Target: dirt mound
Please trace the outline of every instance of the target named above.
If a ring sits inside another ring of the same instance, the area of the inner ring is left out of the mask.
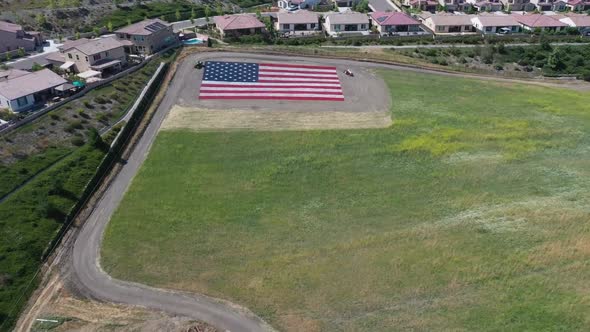
[[[388,127],[392,122],[389,114],[382,112],[337,112],[333,111],[327,112],[288,111],[246,110],[233,109],[227,110],[194,108],[174,106],[161,126],[161,130],[174,129],[190,129],[198,131],[233,130],[306,130],[329,129],[376,128]]]

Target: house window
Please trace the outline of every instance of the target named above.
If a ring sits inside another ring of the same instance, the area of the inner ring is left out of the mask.
[[[17,99],[17,105],[20,107],[26,106],[28,103],[26,96],[25,97],[21,97]]]
[[[290,24],[283,24],[283,29],[285,30],[289,30],[290,28]]]
[[[93,56],[94,61],[96,61],[101,59],[101,55],[99,54],[97,54]]]
[[[71,59],[73,58],[71,53],[68,53],[68,58]]]
[[[492,31],[492,27],[486,27],[485,30],[487,32],[491,32]]]
[[[361,24],[361,29],[366,29],[366,24]]]
[[[316,28],[316,24],[315,23],[311,23],[310,25],[310,29],[315,29]]]
[[[340,25],[334,25],[334,30],[336,31],[340,31],[341,28]]]
[[[108,57],[108,51],[105,52],[105,57]]]
[[[88,61],[88,57],[86,55],[85,60],[87,63]]]
[[[464,28],[464,30],[469,30],[473,27],[470,25],[466,25]]]
[[[79,60],[79,56],[80,55],[76,54],[76,60]]]

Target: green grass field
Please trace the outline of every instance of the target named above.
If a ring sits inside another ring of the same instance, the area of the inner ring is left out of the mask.
[[[201,292],[245,305],[280,330],[302,331],[481,330],[590,330],[590,135],[590,95],[570,91],[393,71],[381,72],[392,92],[394,126],[380,130],[284,132],[218,132],[162,131],[108,228],[102,252],[104,268],[115,277],[162,287]]]

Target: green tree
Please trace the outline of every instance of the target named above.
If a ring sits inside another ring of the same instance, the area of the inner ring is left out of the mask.
[[[11,52],[7,52],[5,56],[6,61],[10,61],[12,58]]]
[[[360,12],[365,13],[369,11],[369,4],[368,0],[360,0],[353,8],[354,10]]]
[[[51,9],[55,9],[56,5],[56,1],[54,0],[48,0],[48,8]]]
[[[96,37],[100,36],[100,29],[98,27],[94,27],[93,30],[93,35]]]
[[[107,25],[108,30],[109,32],[113,32],[113,25],[111,21],[109,21]]]
[[[222,16],[224,13],[222,5],[219,1],[216,6],[216,11],[218,16]]]
[[[190,18],[194,20],[196,17],[195,8],[193,7],[192,6],[191,11]]]
[[[38,13],[35,18],[36,21],[38,25],[42,26],[46,24],[46,20],[45,16],[42,13]]]
[[[61,8],[63,8],[67,7],[68,3],[68,0],[59,0],[58,2],[58,6]]]
[[[211,7],[210,9],[209,5],[205,5],[204,9],[205,19],[208,24],[209,22],[209,18],[211,14]]]
[[[127,21],[127,25],[131,25],[131,19],[128,18]]]
[[[18,53],[17,53],[19,57],[24,57],[26,55],[25,52],[24,48],[20,47],[19,49],[18,47]]]
[[[74,38],[76,39],[80,39],[81,35],[80,37],[80,32],[76,32]]]
[[[180,21],[181,17],[181,14],[179,9],[177,9],[175,13],[175,17],[177,21]]]
[[[565,61],[566,56],[565,52],[561,49],[560,48],[556,48],[549,56],[547,60],[547,66],[553,70],[555,71],[559,71],[563,70],[566,66]]]
[[[31,68],[32,72],[42,70],[44,67],[39,64],[35,62],[34,62]]]

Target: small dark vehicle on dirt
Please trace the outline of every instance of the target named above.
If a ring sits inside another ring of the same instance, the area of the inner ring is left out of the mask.
[[[344,73],[348,76],[354,77],[354,76],[353,72],[349,69],[345,70]]]

